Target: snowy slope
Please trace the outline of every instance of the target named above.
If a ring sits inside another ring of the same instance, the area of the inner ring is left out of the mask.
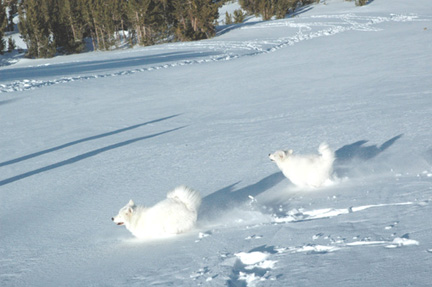
[[[431,142],[432,100],[431,71],[432,55],[432,4],[430,0],[407,1],[376,0],[363,7],[356,7],[353,2],[334,0],[307,7],[291,18],[266,22],[251,19],[244,24],[230,27],[211,40],[107,52],[97,52],[38,60],[24,60],[0,68],[0,286],[400,286],[429,286],[431,281],[432,255],[432,146]],[[110,218],[132,198],[136,203],[151,205],[165,197],[167,191],[181,184],[186,184],[200,191],[204,197],[196,230],[169,239],[147,242],[138,241],[126,230],[113,224]],[[314,153],[322,140],[336,150],[337,160],[335,168],[339,181],[331,186],[315,190],[302,190],[294,187],[268,158],[268,153],[285,147],[300,153]]]

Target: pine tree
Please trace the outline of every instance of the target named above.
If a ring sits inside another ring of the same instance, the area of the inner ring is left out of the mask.
[[[294,11],[296,7],[300,1],[298,0],[278,0],[275,7],[275,15],[277,19],[281,19],[285,18],[286,14],[290,12],[290,11]]]
[[[356,0],[355,2],[356,6],[363,6],[367,4],[368,0]]]
[[[114,33],[114,21],[111,12],[111,7],[112,1],[100,0],[78,0],[77,3],[82,16],[82,25],[85,30],[84,35],[88,35],[92,39],[93,49],[96,50],[106,50],[110,49],[115,42]]]
[[[109,47],[109,43],[107,43],[106,38],[106,32],[104,28],[105,13],[104,4],[104,0],[91,0],[90,3],[91,19],[89,20],[93,22],[93,28],[96,35],[98,49],[103,50],[107,50]]]
[[[91,39],[93,50],[97,50],[98,48],[98,41],[93,19],[92,10],[93,5],[92,1],[86,0],[77,0],[77,5],[79,8],[79,12],[81,13],[81,17],[83,26],[83,36]]]
[[[15,14],[17,14],[18,10],[17,6],[18,2],[18,0],[8,0],[8,6],[9,10],[8,14],[9,14],[8,18],[7,31],[14,31],[14,27],[15,25],[13,21]]]
[[[8,40],[8,46],[7,50],[8,52],[12,52],[16,47],[16,45],[15,40],[11,37],[9,37]]]
[[[27,0],[22,2],[19,11],[19,15],[20,19],[19,28],[21,35],[27,46],[27,56],[39,58],[42,57],[51,57],[55,55],[56,51],[55,43],[52,38],[52,32],[50,29],[50,24],[49,5],[48,1],[40,0]]]
[[[115,37],[116,39],[116,45],[128,39],[126,32],[128,24],[127,7],[128,1],[126,0],[112,0],[112,16],[114,23],[114,29],[116,33]]]
[[[135,42],[141,45],[152,45],[162,40],[165,35],[165,32],[167,28],[166,24],[166,20],[164,16],[166,12],[163,2],[154,0],[130,0],[128,7],[128,17],[134,34],[136,38]]]
[[[245,19],[245,15],[246,16],[241,9],[238,9],[234,11],[234,22],[237,23],[243,23]]]
[[[284,18],[286,14],[290,12],[295,10],[298,5],[306,5],[314,2],[316,0],[240,0],[241,7],[249,13],[253,14],[257,16],[261,16],[265,20],[270,20],[274,16],[279,19]]]
[[[172,37],[175,32],[174,26],[175,22],[174,9],[175,11],[175,3],[171,0],[157,0],[161,5],[161,10],[163,21],[163,23],[161,23],[161,38],[166,40],[164,41],[168,41],[173,38]]]
[[[259,7],[259,11],[264,21],[269,20],[275,15],[275,5],[277,1],[278,0],[262,0],[264,1],[260,1],[258,7]]]
[[[83,26],[83,20],[81,14],[81,8],[78,1],[62,0],[55,0],[53,4],[54,18],[52,28],[53,34],[57,47],[66,53],[78,53],[82,51],[84,47]]]
[[[5,42],[3,38],[5,29],[7,25],[7,15],[5,7],[2,3],[2,1],[0,1],[0,54],[3,54],[3,52],[5,48]]]
[[[176,22],[176,35],[178,39],[182,41],[203,39],[212,37],[215,33],[215,22],[218,17],[218,5],[211,0],[173,0],[174,6],[175,7],[174,14]]]
[[[261,0],[239,0],[239,3],[244,10],[251,14],[258,16],[259,14],[259,4]]]
[[[227,12],[229,11],[226,11],[225,16],[225,24],[228,25],[232,24],[233,23],[232,16],[232,15]]]

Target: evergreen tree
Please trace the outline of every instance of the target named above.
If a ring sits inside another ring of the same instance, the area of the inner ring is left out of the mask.
[[[114,23],[114,29],[116,33],[115,37],[116,39],[116,45],[121,42],[127,40],[126,29],[127,31],[128,25],[128,18],[127,7],[128,1],[126,0],[113,0],[112,7],[112,16]]]
[[[241,9],[238,9],[234,11],[234,22],[237,23],[243,23],[245,19],[245,15],[246,16]]]
[[[225,24],[228,25],[232,24],[233,23],[232,16],[232,15],[227,12],[229,11],[226,11],[225,16]]]
[[[274,16],[279,19],[284,18],[286,14],[290,12],[295,10],[298,5],[304,5],[311,4],[317,0],[240,0],[241,7],[249,13],[257,16],[261,16],[265,20],[270,20]]]
[[[281,19],[285,18],[286,14],[290,12],[290,11],[294,11],[296,7],[300,1],[298,0],[278,0],[275,7],[275,15],[277,19]]]
[[[108,1],[102,0],[78,0],[78,5],[79,5],[82,17],[82,23],[85,28],[85,35],[88,35],[92,40],[94,50],[106,50],[110,49],[115,42],[114,33],[114,21],[112,16],[111,5],[113,2],[112,0]]]
[[[162,26],[161,35],[166,41],[170,39],[171,38],[175,31],[174,27],[175,21],[174,10],[175,12],[175,3],[171,0],[159,0],[157,1],[161,3],[161,10],[163,21]]]
[[[133,28],[136,38],[136,42],[141,45],[151,45],[156,43],[160,39],[163,34],[163,30],[164,18],[163,19],[164,12],[164,8],[161,1],[149,0],[129,0],[128,12],[129,18],[130,23]]]
[[[18,0],[9,0],[7,1],[9,10],[8,14],[9,14],[8,18],[7,31],[14,31],[14,27],[15,25],[13,21],[15,14],[17,14],[18,10],[17,6],[18,2]]]
[[[270,20],[275,14],[276,9],[275,8],[277,0],[262,0],[264,1],[259,1],[258,8],[261,15],[264,21]]]
[[[356,0],[355,2],[356,6],[363,6],[367,4],[368,0]]]
[[[87,37],[91,39],[93,50],[97,50],[98,48],[98,41],[94,23],[93,19],[92,6],[92,1],[86,0],[77,0],[78,4],[77,2],[78,7],[80,7],[79,11],[81,12],[81,18],[84,32],[83,33],[84,37]]]
[[[78,53],[82,51],[84,47],[83,25],[83,20],[81,14],[81,8],[78,1],[62,0],[55,0],[52,4],[53,15],[52,28],[54,38],[58,48],[66,53]]]
[[[12,52],[16,47],[15,40],[11,37],[9,37],[8,40],[8,46],[7,50],[8,52]]]
[[[89,0],[87,5],[88,9],[89,7],[90,17],[89,21],[92,22],[92,29],[95,35],[96,35],[97,49],[104,50],[109,50],[109,44],[110,40],[109,36],[106,31],[107,31],[107,25],[110,26],[106,21],[106,4],[104,0]]]
[[[49,2],[42,0],[28,0],[23,2],[19,9],[19,16],[20,18],[19,29],[24,41],[27,46],[27,57],[51,57],[55,55],[56,49],[55,43],[52,38],[50,27]]]
[[[178,39],[182,41],[203,39],[212,37],[215,33],[215,24],[214,24],[218,17],[218,5],[211,0],[173,0],[174,6],[175,7],[174,14],[176,22],[176,35]]]
[[[7,17],[6,8],[2,3],[2,1],[0,1],[0,54],[3,54],[3,52],[5,48],[5,42],[3,38],[5,29],[7,25]]]

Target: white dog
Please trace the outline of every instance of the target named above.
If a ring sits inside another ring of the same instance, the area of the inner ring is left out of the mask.
[[[159,202],[152,207],[136,206],[132,200],[124,207],[120,210],[118,215],[112,218],[112,221],[118,225],[123,225],[135,236],[139,238],[158,238],[189,231],[194,227],[197,220],[197,213],[202,200],[200,193],[185,186],[179,186],[167,194],[167,198]]]
[[[285,151],[281,150],[277,151],[273,154],[269,154],[269,158],[276,163],[279,168],[290,181],[297,186],[302,187],[319,187],[329,181],[333,170],[333,163],[335,159],[334,153],[325,142],[319,146],[318,152],[319,150],[320,155],[294,155],[292,150]]]

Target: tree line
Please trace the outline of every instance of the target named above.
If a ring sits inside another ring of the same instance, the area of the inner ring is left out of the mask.
[[[86,42],[90,44],[93,50],[108,50],[120,45],[152,45],[167,42],[196,40],[209,38],[215,35],[218,16],[218,8],[229,0],[19,0],[0,0],[0,54],[5,48],[4,31],[13,31],[14,27],[13,18],[18,12],[19,18],[18,30],[27,46],[27,56],[32,58],[51,57],[58,53],[64,54],[79,53],[85,49]],[[269,20],[274,17],[281,19],[301,6],[313,3],[320,0],[239,0],[242,10],[234,11],[234,20],[231,19],[231,15],[227,13],[225,23],[241,23],[245,18],[243,11],[250,15],[260,16],[265,20]],[[354,0],[364,5],[368,0]],[[13,50],[14,43],[9,38],[9,45]]]
[[[264,21],[269,20],[274,17],[278,19],[285,18],[286,14],[294,12],[295,9],[299,7],[313,3],[319,3],[320,0],[239,0],[241,7],[250,14],[261,16]]]
[[[20,34],[27,46],[27,56],[32,58],[51,57],[58,53],[78,53],[84,50],[86,41],[90,42],[94,50],[108,50],[121,44],[127,43],[131,46],[136,45],[150,45],[172,41],[185,41],[209,38],[215,35],[215,28],[220,1],[206,0],[20,0],[18,6],[19,22],[18,26]]]

